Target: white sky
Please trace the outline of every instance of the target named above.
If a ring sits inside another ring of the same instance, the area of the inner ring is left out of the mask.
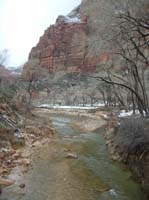
[[[54,23],[58,15],[65,15],[69,13],[72,9],[81,3],[81,0],[0,0],[0,50],[4,49],[8,49],[10,56],[8,62],[7,61],[8,66],[18,66],[24,63],[27,59],[29,53],[32,47],[35,46],[38,41],[40,36],[42,35],[44,31],[49,25]]]

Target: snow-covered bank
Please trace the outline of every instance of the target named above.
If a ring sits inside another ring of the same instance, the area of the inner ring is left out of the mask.
[[[60,109],[75,110],[87,110],[96,109],[104,106],[104,104],[100,104],[93,106],[66,106],[54,105],[46,104],[42,104],[38,106],[35,107],[40,108],[54,109],[58,109],[62,110]]]
[[[121,110],[120,115],[119,113],[118,117],[126,117],[134,115],[133,110],[131,110],[127,112],[125,110]],[[138,110],[136,110],[135,115],[139,115],[140,114]]]

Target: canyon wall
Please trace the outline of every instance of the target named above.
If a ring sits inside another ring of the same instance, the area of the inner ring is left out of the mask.
[[[74,9],[71,13],[66,16],[59,16],[56,21],[56,23],[45,30],[44,34],[40,37],[39,41],[35,47],[33,47],[29,55],[29,60],[37,58],[40,62],[40,66],[47,68],[52,71],[64,70],[70,72],[92,72],[96,70],[104,63],[105,63],[111,59],[111,56],[115,51],[113,40],[114,35],[118,32],[117,23],[117,16],[121,13],[125,12],[128,8],[133,10],[140,6],[138,4],[148,1],[138,1],[133,0],[129,1],[129,5],[127,0],[116,0],[118,1],[110,0],[83,0],[80,6]]]
[[[114,37],[119,33],[119,27],[118,25],[119,21],[118,16],[122,13],[126,12],[128,9],[135,13],[140,6],[147,2],[147,0],[130,0],[132,1],[124,0],[83,0],[81,4],[66,16],[59,16],[54,24],[47,28],[44,33],[40,38],[36,46],[32,48],[31,52],[29,54],[28,62],[24,65],[24,70],[30,69],[34,65],[31,61],[38,60],[36,68],[48,69],[50,76],[50,82],[52,99],[55,92],[54,96],[61,93],[61,96],[65,97],[67,96],[76,98],[77,92],[79,97],[84,99],[83,95],[91,97],[95,95],[99,100],[101,95],[99,91],[99,82],[85,78],[80,79],[80,74],[98,75],[105,74],[105,68],[113,68],[117,71],[121,71],[122,65],[121,59],[115,53],[117,50],[117,45],[115,42]],[[57,97],[61,101],[61,97]]]

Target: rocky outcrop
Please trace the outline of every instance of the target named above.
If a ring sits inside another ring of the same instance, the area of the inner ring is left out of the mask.
[[[113,36],[117,31],[116,20],[118,14],[125,11],[127,7],[127,0],[120,0],[116,1],[112,0],[107,0],[106,2],[103,0],[89,1],[91,0],[83,0],[80,6],[79,6],[66,16],[59,16],[56,21],[55,25],[51,25],[44,33],[35,47],[33,47],[29,55],[29,60],[35,59],[39,59],[40,66],[47,68],[51,71],[56,71],[63,70],[67,72],[93,72],[101,70],[103,64],[104,64],[111,60],[111,56],[115,50],[112,40]],[[134,7],[134,2],[136,5],[140,2],[132,0],[129,5],[130,7]],[[27,69],[28,65],[25,65]],[[141,3],[145,2],[145,0]]]
[[[40,63],[40,66],[47,68],[51,71],[63,70],[68,71],[78,72],[81,70],[94,70],[96,64],[92,56],[88,59],[88,61],[86,65],[84,63],[84,57],[85,39],[87,35],[87,18],[88,17],[84,16],[82,18],[77,17],[59,16],[56,21],[56,24],[51,26],[45,31],[43,36],[41,37],[37,46],[32,49],[30,54],[29,56],[29,60],[38,58]]]
[[[92,23],[91,18],[86,12],[85,15],[81,6],[72,11],[69,15],[65,16],[59,16],[56,21],[55,25],[51,25],[44,33],[42,37],[40,37],[38,44],[34,47],[32,49],[29,55],[29,61],[33,59],[39,59],[40,66],[47,68],[51,71],[56,71],[63,70],[67,72],[95,72],[97,65],[102,62],[105,62],[110,59],[109,53],[104,50],[102,52],[101,48],[99,54],[99,48],[96,47],[96,43],[100,43],[97,40],[98,35],[94,37],[91,28],[92,28],[91,23]],[[28,66],[28,62],[25,66],[27,68]],[[97,31],[93,30],[94,34]]]

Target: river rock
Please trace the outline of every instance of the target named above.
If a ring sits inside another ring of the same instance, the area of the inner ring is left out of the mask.
[[[5,166],[1,166],[0,169],[0,175],[4,174],[8,172],[8,170]]]
[[[19,151],[15,151],[17,152],[12,155],[12,160],[19,159],[17,158],[21,157],[21,152]]]
[[[116,189],[110,189],[109,191],[112,196],[117,196],[117,194],[115,190]]]
[[[30,165],[31,160],[26,158],[27,159],[20,159],[13,162],[16,164],[23,165],[27,166]]]
[[[14,184],[15,182],[16,181],[8,179],[0,178],[0,186],[9,186]]]
[[[22,189],[25,188],[25,184],[23,183],[18,186]]]
[[[70,158],[77,159],[78,157],[76,153],[68,153],[66,157],[66,158]]]
[[[33,147],[41,146],[42,145],[41,141],[37,141],[33,143],[32,146]]]

